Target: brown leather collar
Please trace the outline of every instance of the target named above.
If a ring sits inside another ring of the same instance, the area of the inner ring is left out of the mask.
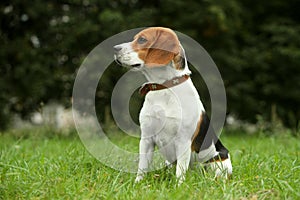
[[[184,75],[180,77],[176,77],[161,84],[153,83],[147,83],[142,86],[139,90],[139,93],[144,96],[145,95],[150,91],[162,90],[163,89],[170,88],[178,85],[182,83],[187,80],[190,76],[188,75]]]

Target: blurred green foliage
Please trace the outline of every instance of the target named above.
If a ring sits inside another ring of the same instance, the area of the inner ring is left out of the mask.
[[[65,106],[70,106],[73,82],[78,68],[85,57],[93,48],[106,38],[125,30],[133,28],[151,26],[165,26],[181,32],[190,36],[199,42],[210,54],[221,71],[226,87],[228,102],[228,112],[234,114],[239,118],[255,122],[258,115],[263,116],[265,120],[279,119],[288,127],[299,127],[300,111],[300,14],[298,10],[300,2],[296,0],[275,0],[271,1],[245,0],[230,0],[226,1],[216,0],[205,0],[201,1],[191,0],[157,0],[151,1],[129,0],[93,0],[36,1],[26,2],[21,0],[5,1],[0,2],[0,19],[1,23],[0,38],[0,128],[6,128],[9,124],[11,113],[18,113],[25,117],[31,112],[38,109],[44,104],[52,100],[61,101]],[[111,69],[101,84],[107,85],[106,89],[97,93],[98,97],[105,100],[98,103],[100,113],[103,113],[105,106],[110,105],[109,100],[113,86],[124,71]],[[200,85],[195,78],[195,84]],[[100,115],[100,120],[105,120]]]

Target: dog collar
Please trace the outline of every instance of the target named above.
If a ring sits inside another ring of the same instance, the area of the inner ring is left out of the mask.
[[[141,86],[140,90],[139,88],[139,93],[144,96],[150,91],[153,91],[160,90],[173,87],[178,85],[189,79],[190,76],[188,75],[184,75],[180,77],[176,77],[161,84],[155,83],[147,83]]]

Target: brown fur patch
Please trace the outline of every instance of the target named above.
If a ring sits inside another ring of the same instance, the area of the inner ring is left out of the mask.
[[[153,28],[148,28],[142,31],[135,36],[132,44],[132,48],[137,52],[140,59],[144,60],[147,67],[156,67],[166,65],[174,59],[176,55],[179,55],[180,51],[180,43],[176,35],[171,29],[159,27],[151,27]],[[140,37],[142,37],[147,40],[145,43],[140,44],[138,41]]]
[[[185,67],[185,62],[184,53],[182,49],[180,49],[180,53],[175,56],[173,60],[174,61],[174,65],[176,70],[183,70]]]
[[[218,162],[222,162],[228,159],[229,158],[223,158],[218,155],[219,156],[216,156],[205,162],[207,163]]]
[[[196,139],[198,135],[199,133],[200,135],[200,129],[203,118],[201,113],[200,117],[199,121],[198,121],[196,129],[192,138],[192,142],[191,147],[192,152],[196,151],[197,148]]]

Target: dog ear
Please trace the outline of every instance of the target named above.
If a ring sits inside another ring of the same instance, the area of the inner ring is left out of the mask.
[[[176,55],[175,56],[173,60],[174,62],[174,68],[177,70],[183,70],[185,68],[186,62],[186,56],[184,50],[180,44],[180,50],[178,54]]]
[[[149,48],[145,57],[145,62],[146,66],[151,67],[161,66],[166,65],[172,61],[175,57],[176,56],[180,54],[180,44],[178,39],[176,35],[173,31],[167,31],[157,30],[157,36],[152,44]]]

